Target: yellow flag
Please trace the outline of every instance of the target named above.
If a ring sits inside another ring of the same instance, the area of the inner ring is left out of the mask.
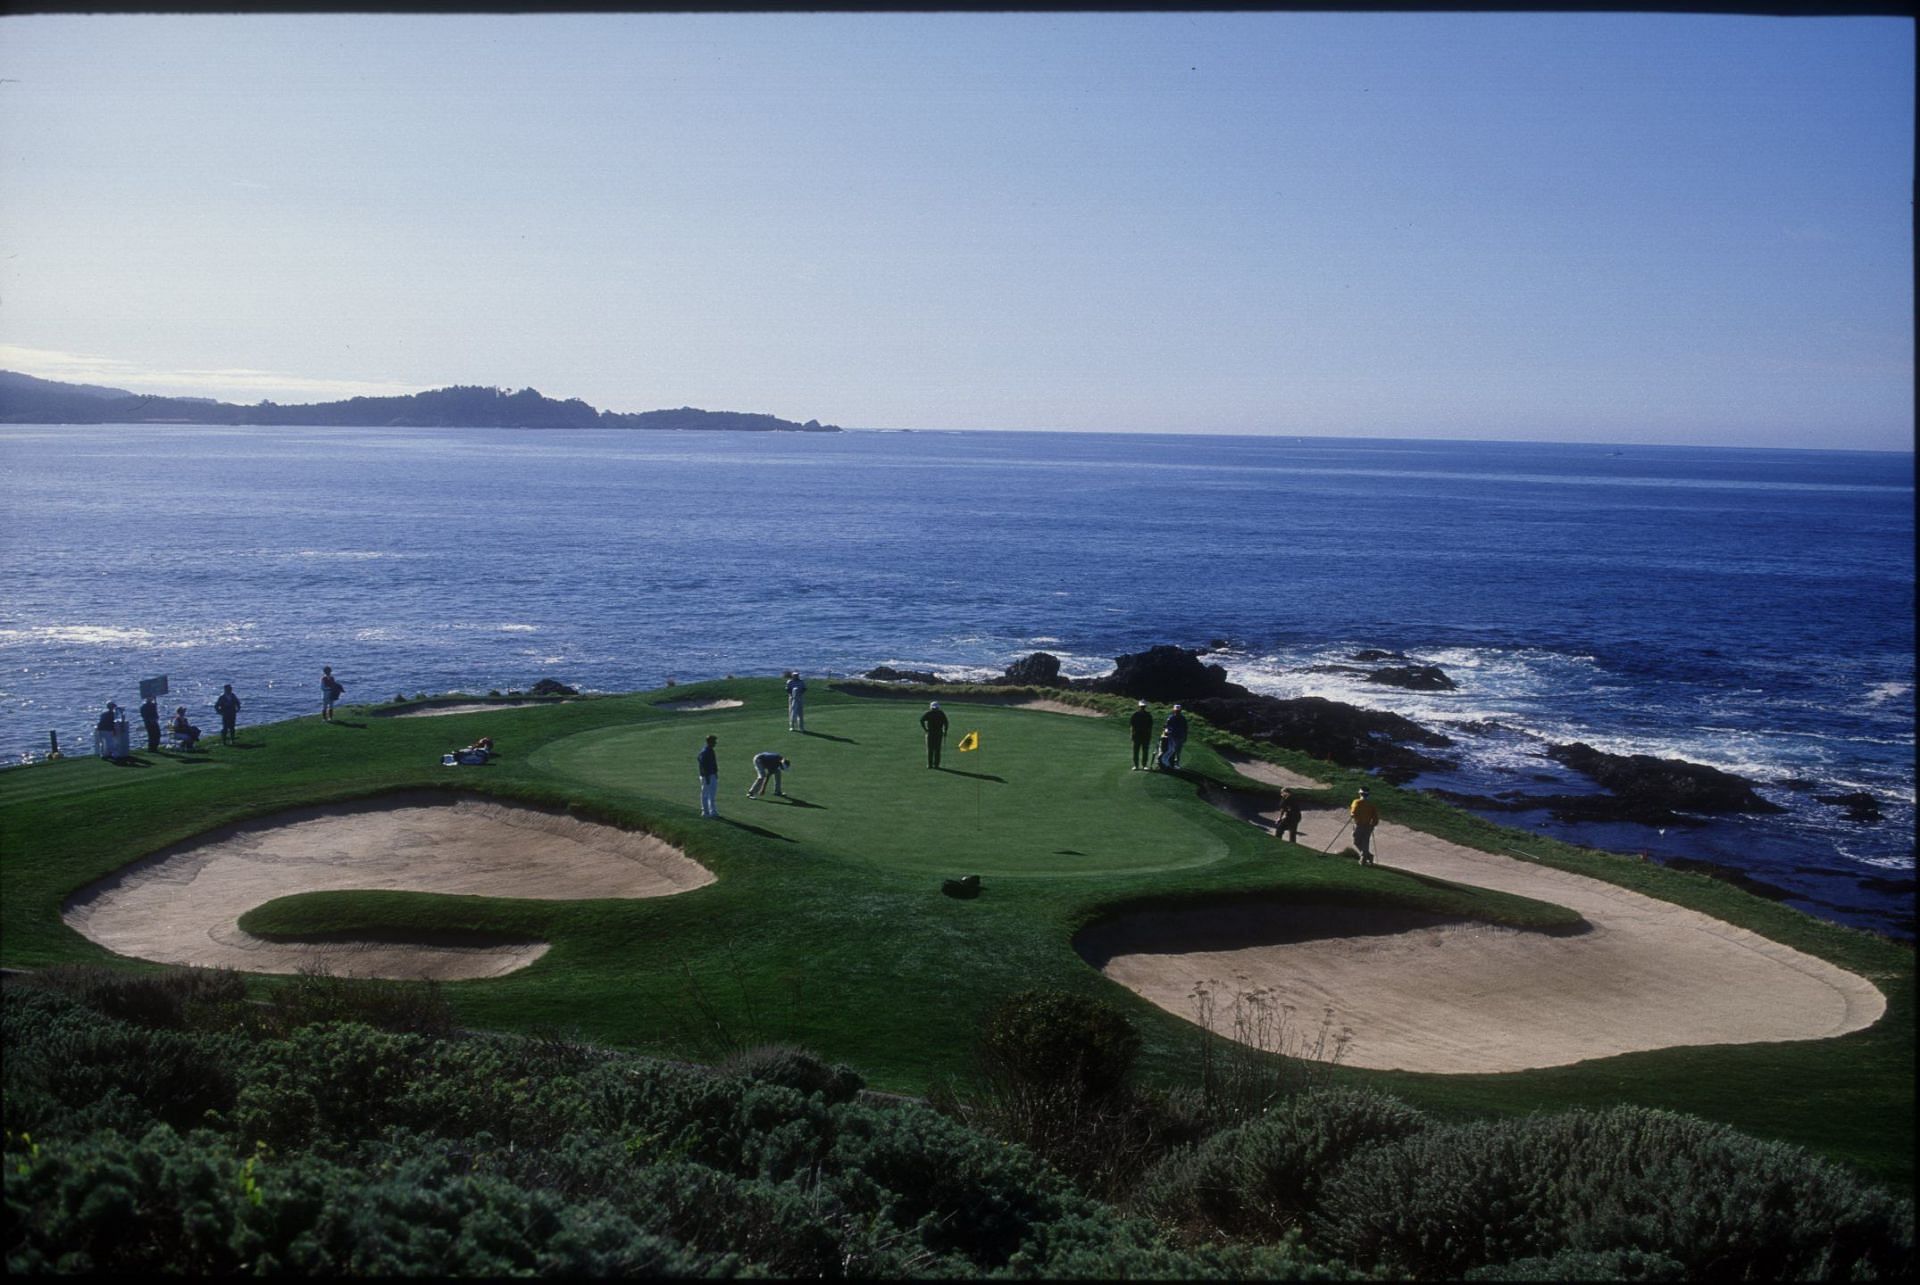
[[[972,751],[979,747],[980,740],[978,731],[971,731],[961,738],[956,747],[960,752]]]

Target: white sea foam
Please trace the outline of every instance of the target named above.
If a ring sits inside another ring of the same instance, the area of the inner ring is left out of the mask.
[[[1894,681],[1879,683],[1869,689],[1864,698],[1869,703],[1877,704],[1891,701],[1914,691],[1911,683]]]

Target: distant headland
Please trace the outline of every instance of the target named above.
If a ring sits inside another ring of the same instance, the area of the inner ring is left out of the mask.
[[[363,397],[315,404],[281,405],[268,400],[247,406],[208,399],[147,396],[116,388],[53,381],[9,371],[0,371],[0,423],[91,424],[183,424],[407,428],[480,427],[523,428],[605,428],[658,430],[840,432],[840,427],[811,420],[801,423],[766,414],[681,408],[632,413],[604,412],[578,399],[554,400],[529,387],[516,392],[481,386],[453,386],[403,396]]]

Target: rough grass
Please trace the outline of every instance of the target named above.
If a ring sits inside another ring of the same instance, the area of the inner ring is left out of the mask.
[[[537,938],[554,946],[536,966],[508,977],[444,988],[463,1025],[518,1031],[565,1029],[610,1045],[708,1061],[757,1044],[795,1043],[855,1068],[877,1088],[918,1093],[961,1069],[981,1017],[1010,992],[1045,985],[1103,998],[1125,1011],[1142,1032],[1141,1074],[1172,1083],[1193,1064],[1197,1029],[1099,978],[1071,949],[1077,930],[1123,907],[1251,896],[1345,900],[1379,895],[1381,884],[1224,816],[1198,798],[1204,781],[1260,793],[1211,752],[1190,746],[1187,777],[1128,772],[1124,723],[969,705],[954,691],[955,732],[981,730],[982,752],[946,755],[946,766],[980,775],[927,772],[914,704],[820,689],[809,695],[810,737],[786,732],[784,693],[773,679],[675,686],[673,698],[737,697],[742,709],[674,714],[651,707],[661,692],[430,719],[386,719],[346,706],[331,726],[313,718],[243,729],[240,744],[192,756],[136,753],[145,766],[118,767],[88,757],[0,772],[0,963],[28,967],[111,959],[59,922],[62,899],[137,857],[219,826],[300,806],[423,788],[470,791],[656,832],[717,873],[718,883],[671,899],[547,903],[405,894],[308,894],[268,904],[247,921],[277,935],[378,933]],[[1369,781],[1392,819],[1495,852],[1519,845],[1543,860],[1704,910],[1869,976],[1889,997],[1888,1016],[1872,1030],[1832,1041],[1669,1050],[1505,1076],[1424,1076],[1334,1068],[1334,1083],[1382,1087],[1446,1119],[1630,1102],[1695,1113],[1825,1152],[1900,1186],[1912,1183],[1912,948],[1813,919],[1713,880],[1503,830],[1419,795]],[[1562,909],[1406,879],[1386,888],[1404,906],[1541,927],[1564,926]],[[698,819],[692,756],[707,731],[722,736],[722,822]],[[750,754],[771,747],[792,755],[791,803],[745,800]],[[1323,802],[1342,803],[1360,775],[1245,743],[1260,756],[1328,778]],[[504,753],[484,769],[442,769],[441,752],[491,734]],[[983,895],[964,901],[940,895],[942,876],[982,873]],[[254,979],[256,993],[287,983]]]

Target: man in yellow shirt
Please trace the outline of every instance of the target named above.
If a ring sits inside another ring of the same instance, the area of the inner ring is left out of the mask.
[[[1373,833],[1380,820],[1379,810],[1369,799],[1369,790],[1361,786],[1356,797],[1352,802],[1349,809],[1356,849],[1360,855],[1360,864],[1365,865],[1375,864],[1371,846]]]

